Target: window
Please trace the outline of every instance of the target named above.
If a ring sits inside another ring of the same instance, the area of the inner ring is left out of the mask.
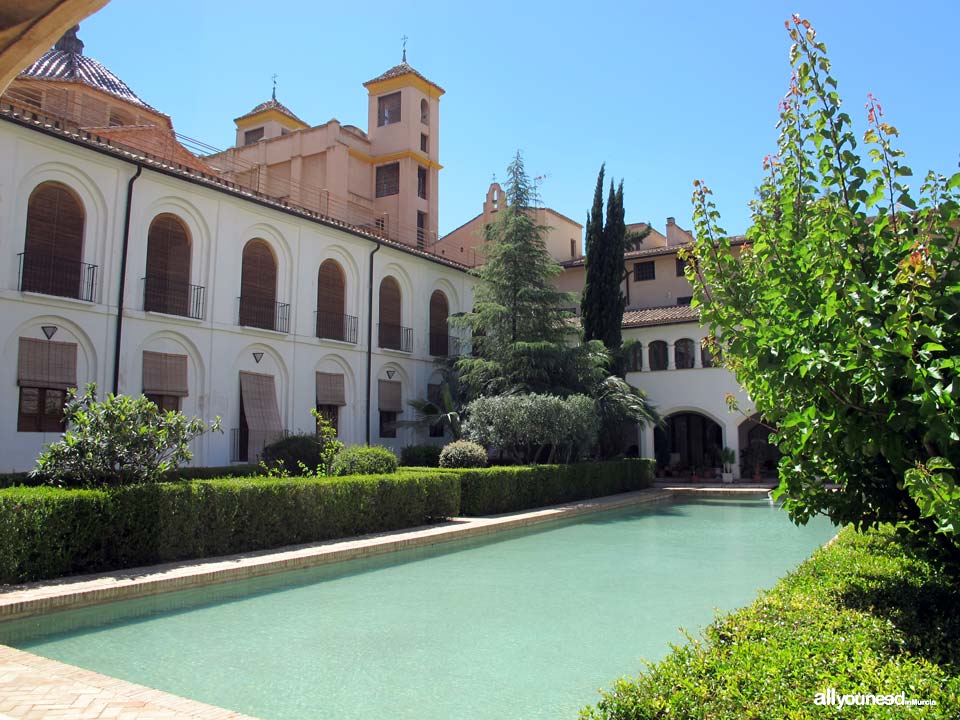
[[[17,426],[18,432],[63,432],[63,409],[67,388],[77,387],[77,344],[66,343],[19,337],[17,378],[20,389]]]
[[[186,228],[175,215],[164,214],[156,217],[151,223],[148,233],[146,276],[144,280],[144,310],[189,317],[201,317],[202,292],[191,293],[190,278],[190,240]]]
[[[156,405],[161,412],[180,411],[180,397],[175,395],[161,395],[150,393],[144,393],[145,397]]]
[[[426,199],[427,197],[427,169],[421,166],[417,170],[417,193],[419,198]]]
[[[239,325],[273,330],[278,329],[285,331],[282,323],[278,323],[279,314],[276,302],[277,269],[272,251],[263,239],[251,239],[245,246],[242,254],[241,277],[241,288],[239,304]]]
[[[382,216],[375,219],[375,227],[378,232],[382,233],[386,233],[386,218]]]
[[[379,413],[379,437],[384,438],[397,438],[397,433],[396,422],[398,413],[390,411],[385,411],[381,410]]]
[[[28,201],[24,251],[22,259],[20,290],[92,301],[95,266],[85,266],[81,261],[85,220],[82,205],[67,187],[58,183],[49,182],[36,186]]]
[[[722,355],[720,347],[715,338],[705,338],[702,344],[701,351],[702,367],[707,368],[715,367],[722,363]]]
[[[404,333],[401,324],[402,293],[396,279],[391,276],[386,276],[381,282],[379,292],[379,324],[378,328],[379,348],[404,349]]]
[[[431,294],[429,305],[429,347],[430,355],[436,357],[446,357],[449,353],[448,323],[449,307],[446,295],[441,290],[436,290]]]
[[[655,280],[655,263],[652,261],[634,263],[634,282],[651,280]]]
[[[258,128],[246,131],[244,135],[244,145],[249,145],[254,144],[264,138],[264,127]]]
[[[401,118],[401,92],[395,92],[378,98],[378,126],[383,126],[400,122]]]
[[[418,249],[423,249],[426,241],[426,228],[427,222],[425,213],[418,211],[417,214],[417,245]]]
[[[667,342],[658,340],[650,343],[649,348],[649,362],[651,371],[667,370],[668,361],[667,354],[668,356]]]
[[[676,300],[676,306],[690,306],[692,301],[692,296],[679,296]]]
[[[339,435],[339,414],[340,406],[338,405],[331,404],[327,405],[317,405],[316,408],[318,414],[330,424],[337,435]]]
[[[643,368],[643,348],[642,343],[636,343],[630,347],[628,358],[628,371],[633,372],[640,372]]]
[[[46,388],[20,387],[18,418],[17,432],[60,432],[64,431],[63,414],[63,407],[65,403],[66,391],[58,389]]]
[[[400,172],[399,162],[376,167],[376,197],[385,197],[395,195],[399,193]]]
[[[570,254],[571,258],[575,258],[576,256],[575,245],[575,241],[572,237],[570,240]]]
[[[429,152],[429,137],[425,134],[421,133],[420,138],[420,148],[423,153],[428,154]]]
[[[420,116],[422,124],[429,125],[429,105],[426,99],[421,99],[420,106]]]
[[[695,346],[693,340],[689,339],[681,339],[676,341],[675,346],[675,367],[678,369],[690,369],[694,367],[694,350]]]
[[[685,260],[678,258],[676,260],[676,276],[681,277],[685,276],[686,262]]]
[[[354,326],[348,328],[345,313],[345,283],[343,271],[336,261],[328,259],[321,264],[318,273],[316,337],[356,342],[356,330]]]

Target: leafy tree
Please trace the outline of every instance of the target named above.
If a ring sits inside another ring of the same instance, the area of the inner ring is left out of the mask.
[[[221,431],[219,417],[208,426],[198,418],[189,419],[175,411],[164,412],[144,396],[110,395],[98,403],[95,383],[90,383],[81,397],[76,389],[69,391],[64,409],[64,418],[68,428],[60,441],[50,444],[39,457],[31,475],[42,477],[52,484],[67,486],[119,485],[163,480],[170,472],[191,459],[190,441],[208,431]]]
[[[534,211],[535,190],[525,171],[519,151],[508,168],[507,204],[497,215],[497,219],[484,228],[486,261],[474,274],[481,280],[477,287],[473,311],[453,321],[472,330],[473,354],[461,358],[456,365],[468,397],[505,392],[549,390],[557,384],[572,385],[566,368],[583,364],[572,356],[586,352],[567,344],[566,337],[575,331],[570,321],[571,294],[555,290],[551,280],[562,271],[546,250],[544,239],[547,228],[537,224]]]
[[[960,494],[954,479],[960,459],[960,215],[960,173],[948,179],[931,171],[914,197],[904,180],[911,175],[894,143],[898,131],[886,122],[879,101],[868,95],[865,142],[872,165],[862,161],[850,117],[843,110],[825,50],[808,21],[796,16],[786,24],[791,40],[792,83],[780,106],[778,154],[763,161],[766,176],[752,207],[752,225],[739,258],[719,226],[719,217],[705,184],[695,182],[694,205],[697,236],[688,271],[703,320],[720,336],[723,355],[760,412],[779,428],[776,438],[782,454],[779,492],[794,520],[801,523],[817,512],[860,527],[898,520],[915,529],[938,532],[956,561],[960,528]],[[829,490],[828,483],[839,483],[839,492]]]

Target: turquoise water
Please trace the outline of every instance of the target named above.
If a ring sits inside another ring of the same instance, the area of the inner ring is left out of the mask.
[[[833,535],[836,529],[822,518],[798,529],[766,501],[707,501],[658,504],[600,514],[484,540],[453,543],[336,565],[102,606],[0,625],[0,642],[78,666],[265,719],[385,719],[576,718],[579,707],[597,701],[597,689],[642,669],[642,659],[656,660],[683,639],[678,626],[694,631],[711,621],[715,608],[727,610],[746,604]]]

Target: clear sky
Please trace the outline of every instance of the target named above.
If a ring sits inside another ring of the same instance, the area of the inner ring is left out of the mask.
[[[311,125],[334,119],[365,128],[367,100],[363,83],[401,61],[401,36],[408,35],[408,63],[446,90],[440,109],[440,232],[445,234],[478,213],[493,174],[502,179],[515,150],[522,150],[530,176],[544,176],[539,190],[544,204],[583,223],[601,162],[616,179],[624,178],[627,222],[649,221],[662,231],[667,215],[690,228],[692,179],[703,178],[713,189],[728,232],[742,233],[750,222],[747,204],[760,180],[762,157],[776,149],[776,105],[788,86],[788,40],[782,22],[795,11],[810,19],[827,46],[847,109],[862,133],[867,92],[878,96],[918,179],[925,169],[955,173],[960,155],[960,98],[956,52],[960,12],[958,0],[873,0],[625,2],[378,2],[288,0],[275,4],[246,0],[113,0],[80,27],[85,53],[103,62],[148,102],[171,116],[177,131],[221,148],[234,142],[233,119],[270,97],[272,73],[278,74],[278,98]]]

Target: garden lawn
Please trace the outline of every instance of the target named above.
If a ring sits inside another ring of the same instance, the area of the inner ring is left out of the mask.
[[[876,717],[959,718],[960,710],[960,582],[920,554],[915,554],[890,528],[859,534],[847,527],[831,545],[819,551],[750,606],[721,617],[705,630],[703,636],[673,650],[663,661],[651,665],[637,679],[619,679],[596,706],[581,711],[581,720],[619,720],[651,718],[730,720],[781,718],[871,718]],[[843,707],[815,705],[815,695],[832,687],[838,695],[862,693],[893,694],[904,692],[907,699],[935,700],[938,705],[921,707],[851,706]]]

